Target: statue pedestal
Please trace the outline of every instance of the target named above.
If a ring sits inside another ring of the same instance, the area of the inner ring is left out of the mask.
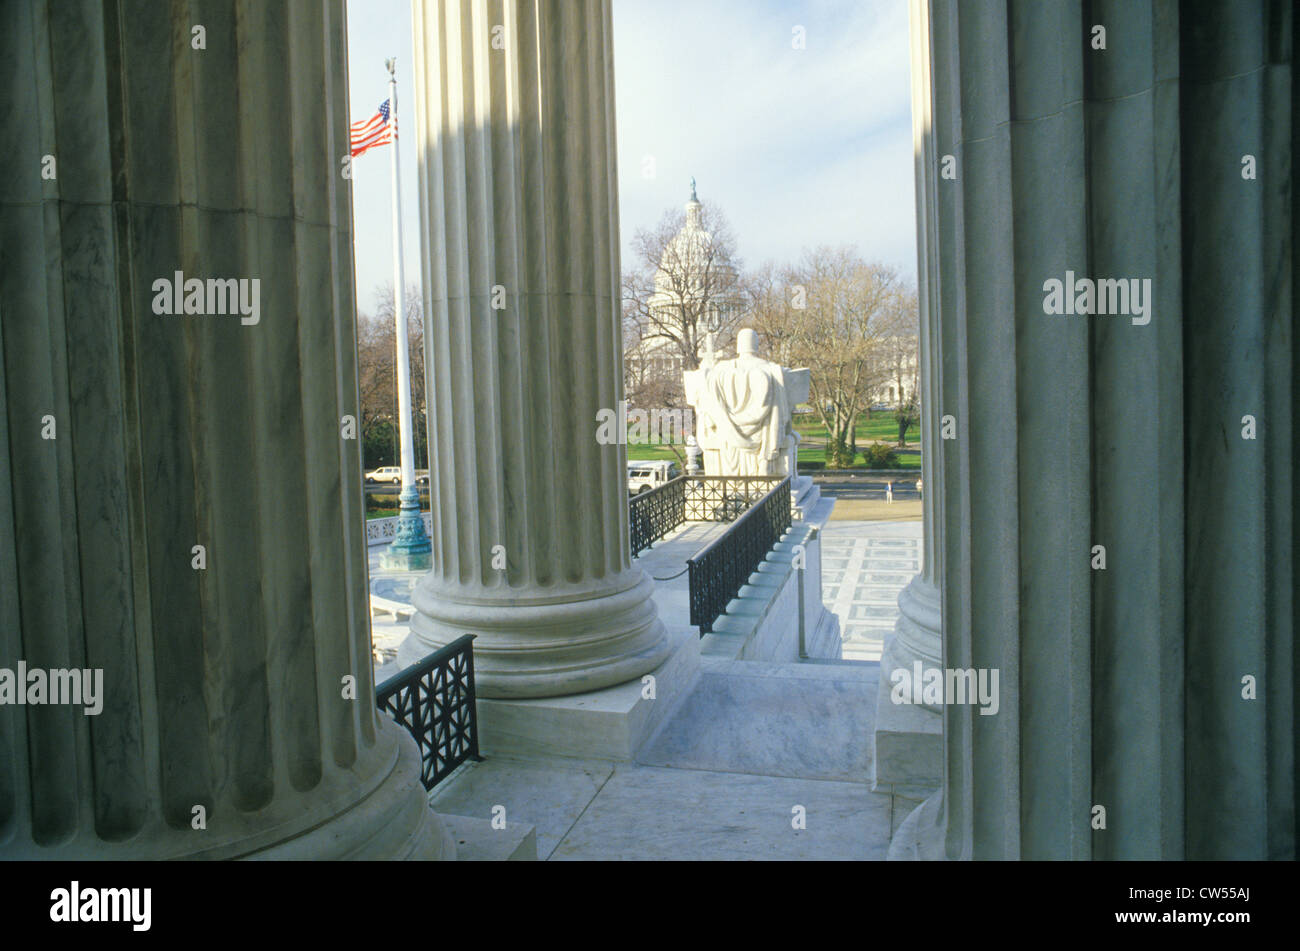
[[[791,493],[792,508],[797,519],[806,520],[821,499],[820,487],[816,485],[810,476],[801,476],[797,475],[792,479]]]

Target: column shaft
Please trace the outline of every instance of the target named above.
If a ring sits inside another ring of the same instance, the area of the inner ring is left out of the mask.
[[[956,156],[957,177],[940,181],[926,211],[937,220],[937,276],[942,412],[956,417],[957,437],[939,447],[944,664],[1000,670],[1000,713],[984,717],[972,705],[945,708],[945,787],[899,831],[916,855],[987,858],[1295,858],[1295,414],[1295,16],[1290,4],[1051,3],[924,1],[928,16],[935,83],[930,123],[937,153]],[[1091,314],[1081,285],[1069,286],[1070,310],[1052,313],[1048,282],[1096,281]],[[1119,310],[1100,311],[1100,280],[1139,282]]]
[[[626,681],[653,668],[666,656],[667,640],[651,600],[652,582],[630,563],[624,447],[596,440],[598,412],[617,409],[622,398],[619,244],[610,9],[607,0],[564,3],[414,3],[421,210],[432,446],[431,493],[434,565],[413,596],[418,612],[400,658],[407,663],[468,631],[475,633],[476,668],[484,697],[541,696],[579,692]]]
[[[0,12],[0,53],[11,67],[0,123],[14,159],[0,195],[0,520],[0,667],[103,669],[102,712],[92,717],[73,707],[0,705],[0,853],[22,858],[367,857],[450,854],[423,795],[414,743],[374,709],[359,447],[342,436],[343,417],[358,414],[349,196],[338,162],[349,150],[343,3],[240,4],[195,17],[188,4],[59,3],[19,0]]]
[[[943,410],[939,382],[943,354],[939,330],[940,292],[938,277],[938,221],[932,198],[938,191],[941,156],[936,153],[929,106],[933,98],[928,7],[920,0],[913,0],[911,11],[912,66],[913,124],[917,193],[919,345],[919,375],[921,408],[923,535],[921,570],[900,594],[898,601],[900,615],[881,660],[882,690],[891,688],[893,671],[903,669],[911,675],[918,660],[925,671],[942,667],[939,578],[942,570],[942,550],[939,543],[940,520],[936,505],[941,497],[937,460],[940,452]],[[939,707],[927,705],[936,714]]]

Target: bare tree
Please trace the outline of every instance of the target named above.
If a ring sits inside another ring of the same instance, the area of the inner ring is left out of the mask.
[[[394,297],[392,283],[375,288],[373,315],[358,314],[358,369],[361,406],[361,434],[363,441],[378,426],[387,424],[396,429],[398,413],[396,381],[396,329],[393,317]],[[415,443],[417,468],[423,468],[427,455],[427,421],[422,411],[425,407],[425,387],[422,304],[419,287],[408,284],[405,296],[413,412],[413,432]]]
[[[800,356],[796,331],[796,322],[793,318],[789,268],[781,269],[769,261],[746,276],[743,282],[743,289],[746,300],[747,321],[762,337],[768,359],[786,366],[795,366]]]
[[[887,333],[883,350],[889,376],[895,391],[895,410],[898,429],[898,447],[905,448],[907,431],[917,422],[920,410],[919,385],[919,328],[918,299],[915,289],[905,288],[896,294],[890,308]]]
[[[679,361],[671,358],[660,350],[642,348],[639,344],[639,329],[626,301],[624,307],[624,395],[630,407],[686,410],[684,387]],[[665,443],[683,465],[685,458],[682,448],[673,443]]]
[[[810,401],[828,431],[827,460],[831,465],[851,464],[856,448],[855,423],[860,412],[869,405],[871,393],[889,378],[889,363],[881,357],[893,325],[901,284],[895,269],[864,261],[853,248],[821,248],[805,252],[800,263],[749,284],[754,328],[767,340],[769,351],[789,365],[807,367],[811,370]]]
[[[682,210],[669,210],[655,229],[637,231],[633,239],[630,269],[624,274],[624,319],[635,331],[634,348],[643,343],[661,341],[680,362],[679,370],[698,369],[707,334],[713,330],[723,342],[733,333],[744,315],[734,237],[723,213],[715,207],[692,201]]]
[[[624,344],[624,381],[625,397],[631,405],[647,407],[671,407],[676,406],[685,398],[677,350],[666,347],[642,346],[641,329],[629,303],[625,300],[623,318]]]

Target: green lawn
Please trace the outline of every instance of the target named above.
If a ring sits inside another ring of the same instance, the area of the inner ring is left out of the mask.
[[[825,464],[824,444],[828,432],[815,415],[802,414],[796,418],[795,428],[803,439],[798,455],[800,464]],[[869,420],[861,414],[856,429],[859,449],[873,440],[887,441],[892,447],[897,439],[897,425],[893,412],[878,412]],[[648,461],[661,460],[678,461],[678,457],[669,446],[660,444],[628,444],[626,457],[630,460]],[[898,468],[920,470],[921,464],[919,448],[920,428],[919,422],[907,431],[909,449],[898,452]],[[367,518],[395,517],[398,513],[396,507],[367,510]],[[852,468],[866,470],[860,451]]]
[[[400,514],[398,504],[399,500],[397,495],[375,493],[366,495],[366,520],[395,517]],[[429,503],[427,495],[422,495],[420,500],[421,512],[429,512]]]
[[[897,451],[897,469],[915,469],[919,475],[921,468],[921,458],[919,450]],[[801,467],[809,463],[825,465],[825,449],[821,447],[805,448],[801,447],[797,456]],[[861,451],[850,468],[869,471],[863,462]]]
[[[658,444],[627,444],[627,460],[648,461],[656,461],[661,460],[678,461],[678,457],[668,445]],[[685,448],[680,446],[683,458],[685,457]]]
[[[800,463],[825,463],[824,446],[828,432],[816,414],[800,414],[796,419],[794,427],[803,440],[798,454]],[[897,422],[893,412],[883,411],[873,414],[871,420],[864,414],[860,414],[856,427],[858,449],[873,441],[883,441],[893,446],[897,440]],[[628,460],[678,460],[669,446],[657,444],[628,444],[627,449]],[[898,453],[898,468],[920,470],[920,426],[919,421],[908,429],[907,438],[909,449]],[[860,452],[853,468],[865,468]]]
[[[860,414],[855,427],[858,445],[877,440],[885,441],[893,445],[897,440],[897,422],[894,412],[884,411],[875,413],[869,421],[865,414]],[[810,442],[824,443],[828,434],[826,428],[816,414],[800,414],[796,419],[794,427],[802,436],[805,443]],[[919,419],[907,430],[907,443],[919,443],[921,434]]]
[[[866,414],[860,414],[855,426],[856,438],[859,453],[851,468],[866,470],[861,454],[864,445],[879,441],[894,447],[897,442],[897,421],[894,413],[890,411],[875,412],[869,420]],[[812,414],[802,414],[796,418],[795,427],[803,439],[799,452],[799,463],[825,464],[826,459],[824,448],[828,433],[819,416]],[[920,470],[920,426],[918,421],[907,430],[907,449],[896,450],[898,461],[896,468]]]

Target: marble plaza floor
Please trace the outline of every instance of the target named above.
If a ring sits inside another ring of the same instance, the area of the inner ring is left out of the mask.
[[[871,792],[868,782],[878,665],[849,663],[772,664],[707,660],[695,687],[632,762],[490,755],[480,763],[466,763],[432,792],[431,804],[439,814],[485,819],[503,807],[507,833],[511,823],[534,827],[538,860],[878,860],[886,857],[891,827],[904,817],[891,815],[891,797]]]
[[[922,521],[845,521],[832,518],[821,531],[823,600],[827,608],[840,617],[844,659],[879,661],[885,638],[892,632],[898,617],[897,596],[921,568],[922,546]]]
[[[461,847],[466,857],[487,857],[495,850],[484,845],[496,807],[504,808],[507,831],[532,828],[538,860],[778,859],[883,860],[892,830],[905,818],[892,812],[890,797],[869,790],[880,650],[897,617],[897,595],[920,567],[921,522],[830,520],[821,531],[824,604],[841,618],[845,660],[776,664],[702,657],[699,678],[632,762],[489,754],[483,762],[464,764],[430,794],[431,806],[455,828],[475,828]],[[689,598],[683,562],[724,527],[689,523],[637,560],[657,582],[656,601],[664,620],[683,625]],[[380,570],[378,547],[371,549],[370,567],[375,604],[398,607],[409,601],[409,577]],[[383,613],[371,617],[377,664],[390,659],[408,628],[400,610],[397,617]]]

